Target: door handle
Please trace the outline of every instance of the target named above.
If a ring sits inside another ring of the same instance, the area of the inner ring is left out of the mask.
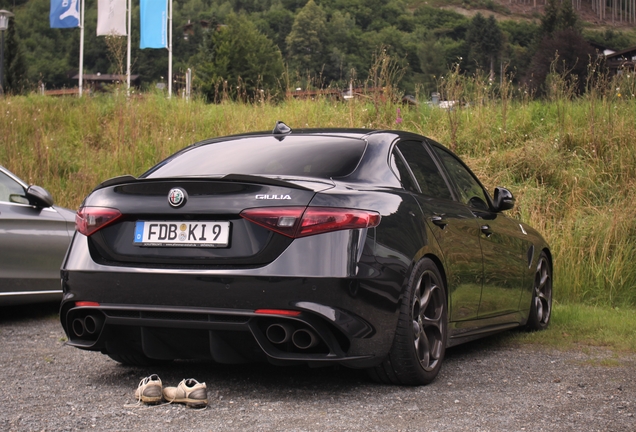
[[[441,216],[437,215],[436,216],[432,216],[430,219],[432,223],[444,229],[448,223],[446,219]]]
[[[482,233],[483,233],[487,236],[485,237],[490,237],[492,234],[493,233],[489,225],[482,225],[480,229],[481,229]]]

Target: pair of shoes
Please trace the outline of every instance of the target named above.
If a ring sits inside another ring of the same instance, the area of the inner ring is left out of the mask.
[[[147,404],[154,404],[161,403],[163,399],[171,403],[184,403],[189,407],[204,407],[208,404],[206,384],[191,378],[182,380],[177,387],[169,387],[163,388],[161,379],[155,373],[141,380],[135,392],[135,397],[138,402],[143,402]]]
[[[196,380],[191,378],[182,380],[177,387],[167,387],[163,389],[163,397],[167,402],[184,403],[189,407],[198,408],[206,407],[208,403],[206,384],[204,383],[200,383]]]

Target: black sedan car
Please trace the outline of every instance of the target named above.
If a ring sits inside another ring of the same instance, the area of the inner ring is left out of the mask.
[[[531,227],[502,213],[515,205],[508,189],[496,188],[492,198],[464,163],[446,148],[423,136],[399,131],[324,129],[293,131],[280,121],[272,132],[254,133],[206,140],[183,149],[136,178],[128,175],[103,182],[85,199],[77,215],[77,231],[62,268],[63,299],[60,318],[71,346],[99,351],[122,363],[144,364],[175,359],[210,359],[221,364],[265,361],[279,365],[304,363],[313,366],[336,364],[366,369],[376,381],[417,386],[432,381],[439,371],[447,347],[515,327],[543,329],[550,321],[552,289],[552,255],[544,239]]]

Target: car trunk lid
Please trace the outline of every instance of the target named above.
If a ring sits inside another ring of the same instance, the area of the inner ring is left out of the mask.
[[[120,265],[233,267],[259,266],[272,262],[293,240],[240,217],[242,211],[253,208],[306,207],[316,192],[334,187],[330,180],[307,178],[290,178],[236,175],[229,175],[217,178],[144,179],[134,180],[129,177],[103,183],[86,200],[82,207],[115,207],[123,216],[89,237],[91,253],[96,260]],[[210,235],[218,237],[210,243]]]

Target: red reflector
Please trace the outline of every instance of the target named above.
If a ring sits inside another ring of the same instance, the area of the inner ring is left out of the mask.
[[[81,207],[76,214],[76,227],[77,231],[84,235],[88,236],[112,223],[123,215],[117,209],[101,207]]]
[[[267,208],[248,209],[241,212],[240,216],[257,224],[271,230],[292,238],[308,236],[332,231],[375,227],[379,224],[381,217],[379,213],[370,211],[340,208],[316,207],[271,207]]]
[[[97,307],[101,305],[97,302],[85,301],[78,301],[80,302],[75,302],[75,306],[78,307]]]
[[[301,315],[301,311],[288,310],[268,309],[259,309],[254,311],[256,314],[271,315],[297,316]]]

